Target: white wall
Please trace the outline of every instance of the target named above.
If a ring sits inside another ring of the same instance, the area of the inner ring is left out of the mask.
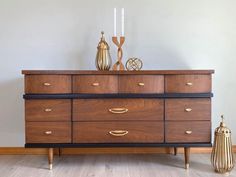
[[[100,37],[100,31],[104,29],[106,37],[111,47],[111,54],[115,60],[115,48],[111,41],[111,37],[113,33],[113,7],[124,7],[126,12],[125,30],[126,28],[125,59],[132,56],[140,57],[144,63],[144,69],[216,69],[213,79],[213,91],[215,95],[213,99],[213,129],[218,125],[221,114],[225,114],[227,124],[232,129],[234,145],[236,141],[236,106],[235,102],[236,82],[236,19],[236,0],[147,0],[143,1],[131,0],[47,0],[0,0],[0,98],[0,146],[24,146],[24,103],[22,98],[23,90],[23,77],[21,73],[21,69],[95,69],[94,61],[96,53],[96,47]]]

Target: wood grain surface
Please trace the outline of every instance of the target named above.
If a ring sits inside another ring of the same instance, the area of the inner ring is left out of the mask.
[[[119,76],[119,93],[164,93],[164,76],[162,75],[127,75],[129,76],[121,75],[123,76]]]
[[[166,99],[165,102],[165,119],[168,120],[184,120],[188,121],[193,120],[210,120],[211,118],[211,99],[207,98],[192,98],[188,99]]]
[[[208,70],[150,70],[132,71],[106,71],[88,70],[22,70],[22,74],[45,74],[59,74],[78,75],[76,74],[83,75],[141,75],[145,74],[149,75],[164,74],[168,75],[177,74],[213,74],[214,72],[214,70],[210,70],[212,69]]]
[[[162,121],[144,121],[146,122],[140,121],[132,121],[128,122],[127,121],[123,122],[74,122],[73,125],[73,143],[117,143],[121,143],[128,142],[126,143],[139,142],[156,142],[163,143],[164,139],[164,132],[163,130],[164,126],[164,122]],[[116,130],[120,130],[129,131],[127,132],[129,133],[124,136],[116,137],[109,134],[110,131],[114,131]]]
[[[25,78],[25,93],[30,94],[47,94],[66,93],[71,93],[71,76],[67,75],[26,75]]]
[[[73,76],[73,93],[92,93],[96,94],[109,93],[118,93],[118,78],[117,76],[101,75],[85,75],[81,76]]]
[[[73,121],[123,121],[134,120],[132,121],[141,120],[163,120],[164,118],[164,100],[162,99],[74,99],[73,102]],[[121,108],[128,109],[128,111],[123,113],[113,113],[109,111],[109,110],[114,108]],[[91,105],[92,107],[92,112],[91,109]]]
[[[71,122],[26,122],[26,143],[71,143]],[[46,132],[48,132],[51,131],[51,134],[46,134]]]
[[[168,121],[165,123],[166,141],[168,143],[181,143],[200,142],[210,142],[211,140],[211,122],[209,121]],[[192,133],[190,134],[186,134],[186,131],[192,131]]]
[[[51,100],[45,99],[47,100],[43,100],[39,99],[41,100],[25,100],[25,117],[26,121],[71,121],[71,100],[67,99],[57,99]]]
[[[210,93],[211,91],[211,75],[167,75],[169,76],[165,76],[165,92],[168,93]],[[191,84],[193,85],[188,85],[188,83]]]

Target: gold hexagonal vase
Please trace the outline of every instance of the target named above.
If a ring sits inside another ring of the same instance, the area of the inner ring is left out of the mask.
[[[231,171],[234,167],[234,165],[235,161],[232,147],[231,134],[231,130],[225,126],[223,115],[222,118],[222,122],[221,122],[219,127],[216,128],[215,131],[214,143],[211,156],[211,162],[216,172],[221,173],[226,173]]]
[[[97,47],[96,64],[97,69],[100,70],[108,70],[110,69],[112,64],[112,60],[109,52],[109,46],[105,40],[104,33],[105,32],[101,32],[102,36],[100,41]]]

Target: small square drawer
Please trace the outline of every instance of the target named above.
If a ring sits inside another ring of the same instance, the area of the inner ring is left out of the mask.
[[[96,94],[111,93],[117,93],[118,89],[118,76],[108,75],[82,75],[78,76],[73,76],[73,93],[92,93]]]
[[[73,122],[73,143],[146,143],[163,143],[164,141],[163,121],[156,121],[148,122],[150,121],[143,122],[145,121],[139,121],[125,122],[119,121],[121,122]]]
[[[71,123],[69,122],[27,122],[26,125],[26,143],[71,143]]]
[[[165,128],[166,134],[166,142],[169,143],[191,143],[191,142],[195,143],[199,142],[203,143],[207,143],[211,142],[211,122],[209,121],[193,121],[189,122],[179,121],[178,122],[174,121],[167,121],[165,125],[167,127]]]
[[[71,121],[71,100],[61,99],[56,99],[54,100],[25,100],[25,115],[26,121]]]
[[[165,112],[166,120],[184,120],[188,121],[195,120],[211,120],[211,99],[209,98],[192,98],[190,99],[166,99],[165,102]]]
[[[164,99],[144,99],[138,98],[140,99],[73,99],[73,121],[130,121],[141,120],[145,121],[152,120],[164,120]],[[91,104],[93,109],[91,112]]]
[[[121,75],[119,78],[119,92],[122,93],[164,93],[164,76],[162,75]]]
[[[67,93],[71,93],[71,76],[65,75],[26,75],[25,78],[25,93],[28,94],[46,94]]]
[[[166,76],[165,77],[165,92],[168,93],[210,93],[211,91],[211,75],[168,75]]]

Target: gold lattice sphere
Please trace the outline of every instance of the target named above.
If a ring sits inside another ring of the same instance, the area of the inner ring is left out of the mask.
[[[126,65],[126,69],[130,71],[135,70],[141,70],[141,69],[143,65],[143,64],[141,60],[142,59],[135,58],[131,58],[127,60]]]

